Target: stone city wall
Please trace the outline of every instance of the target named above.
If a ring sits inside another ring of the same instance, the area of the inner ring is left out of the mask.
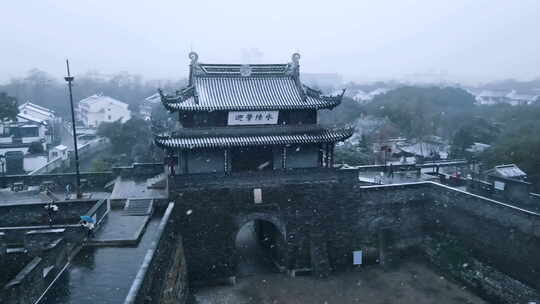
[[[148,251],[125,300],[123,304],[148,303],[163,303],[167,304],[180,303],[185,303],[188,295],[187,269],[181,235],[176,231],[175,219],[171,216],[175,208],[174,204],[170,203],[167,208],[162,219],[159,227],[157,240]]]
[[[442,231],[452,234],[464,244],[479,260],[495,267],[499,270],[531,286],[540,290],[540,250],[540,214],[522,209],[482,197],[436,184],[430,184],[430,191],[431,202],[426,205],[426,231]]]
[[[76,173],[62,173],[60,174],[48,174],[26,175],[8,175],[0,177],[0,188],[7,188],[16,183],[22,183],[26,186],[39,186],[46,182],[51,182],[57,190],[63,191],[68,184],[74,186],[76,182]],[[102,189],[105,185],[113,180],[115,176],[110,172],[98,172],[94,173],[81,173],[80,175],[83,191],[89,189]]]
[[[352,251],[357,250],[371,251],[374,260],[378,259],[378,246],[383,241],[389,249],[409,247],[421,241],[423,198],[417,195],[418,189],[403,188],[403,193],[396,194],[394,199],[381,200],[369,198],[372,191],[362,189],[354,183],[356,171],[330,172],[337,175],[335,179],[321,181],[314,175],[304,174],[302,180],[284,176],[269,183],[252,178],[240,182],[236,176],[236,183],[228,183],[226,177],[223,184],[229,187],[214,185],[210,188],[203,187],[175,188],[172,195],[177,203],[177,223],[182,234],[190,271],[190,279],[196,281],[235,276],[236,262],[235,236],[241,227],[250,220],[260,220],[273,224],[281,234],[277,255],[287,270],[310,269],[316,275],[325,276],[333,269],[344,268],[352,264]],[[258,205],[254,199],[254,189],[260,189],[263,201]],[[404,195],[410,198],[406,201],[401,201]]]
[[[135,163],[131,166],[125,167],[118,167],[112,168],[112,171],[102,172],[84,172],[80,173],[82,187],[84,191],[95,189],[103,189],[103,187],[112,181],[118,176],[130,177],[135,176],[154,176],[164,172],[164,166],[160,163]],[[76,174],[71,172],[69,173],[43,174],[27,175],[10,175],[0,176],[0,188],[7,188],[16,183],[22,183],[26,186],[39,186],[46,182],[51,182],[57,190],[63,191],[68,184],[74,186],[76,182]]]
[[[41,298],[44,293],[59,275],[64,271],[69,259],[80,245],[84,233],[81,234],[78,242],[70,242],[63,238],[61,231],[49,231],[41,230],[34,233],[29,233],[27,238],[25,238],[25,244],[27,251],[24,255],[30,260],[0,289],[0,298],[4,304],[33,304]]]
[[[531,288],[540,290],[540,255],[540,214],[535,213],[436,183],[424,182],[412,184],[361,187],[359,193],[352,195],[361,198],[362,205],[370,202],[376,205],[392,204],[391,202],[413,206],[420,204],[419,209],[415,210],[404,207],[400,208],[378,209],[382,211],[386,210],[395,214],[390,216],[379,213],[379,221],[397,220],[388,226],[397,228],[391,232],[393,241],[399,252],[408,245],[419,246],[424,253],[438,251],[445,241],[453,239],[467,250],[461,255],[470,257],[469,261],[477,261],[479,272],[490,273],[494,279],[507,276],[497,288],[487,279],[477,279],[472,285],[467,272],[457,271],[453,274],[465,274],[459,278],[470,287],[496,298],[503,303],[513,303],[511,299],[516,299],[516,294],[535,294],[530,292]],[[523,290],[515,290],[522,285],[515,283],[516,279],[525,284]],[[365,215],[377,222],[378,214]],[[381,244],[378,251],[388,251],[388,247]],[[445,273],[451,265],[441,265]],[[384,229],[389,224],[381,224],[380,228]],[[453,251],[458,250],[450,246],[446,246]],[[512,293],[504,290],[513,289]],[[359,232],[358,225],[354,230]],[[437,237],[444,234],[445,238]],[[434,249],[432,244],[438,244]],[[433,255],[428,255],[432,261]],[[402,228],[403,223],[407,228]]]
[[[0,218],[0,229],[4,227],[35,226],[48,225],[48,212],[46,208],[47,203],[33,203],[31,204],[12,204],[0,205],[0,214],[3,214]],[[78,224],[82,215],[86,215],[99,202],[96,200],[75,200],[73,201],[63,201],[53,203],[58,207],[58,211],[52,213],[53,221],[53,225]]]
[[[187,187],[172,187],[172,198],[178,203],[175,218],[183,237],[191,280],[202,281],[235,276],[236,260],[235,237],[241,226],[251,220],[262,220],[273,224],[283,235],[283,243],[278,254],[284,261],[284,267],[289,270],[310,269],[316,275],[324,276],[334,269],[343,269],[351,266],[353,251],[363,250],[366,263],[390,261],[409,251],[421,250],[425,239],[433,233],[446,232],[463,241],[478,259],[535,288],[540,288],[539,278],[540,260],[536,253],[540,252],[540,215],[431,182],[396,185],[372,186],[361,186],[349,175],[321,181],[305,173],[303,182],[283,176],[275,179],[270,183],[257,181],[256,177],[243,182],[238,176],[234,183],[228,183],[226,177],[222,177],[221,187],[216,183],[207,188],[193,180]],[[254,189],[261,189],[262,203],[256,204],[254,200]]]

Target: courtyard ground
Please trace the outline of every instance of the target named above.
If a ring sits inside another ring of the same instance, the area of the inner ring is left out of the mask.
[[[392,303],[415,304],[487,303],[460,285],[436,273],[422,262],[414,261],[407,261],[390,268],[384,268],[377,265],[360,268],[349,272],[335,273],[326,279],[317,279],[308,276],[304,276],[292,278],[280,273],[265,273],[241,277],[237,279],[237,284],[233,286],[222,286],[202,288],[193,292],[197,304],[249,304],[253,303],[272,304],[320,303],[324,304],[347,303],[361,303],[388,304]]]

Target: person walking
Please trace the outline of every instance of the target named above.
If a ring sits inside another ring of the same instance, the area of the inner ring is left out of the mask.
[[[85,220],[81,221],[81,226],[86,230],[87,238],[93,238],[94,236],[94,227],[95,227],[93,223],[92,222],[84,221]]]
[[[65,198],[66,200],[70,199],[71,195],[71,184],[67,184],[65,188]]]

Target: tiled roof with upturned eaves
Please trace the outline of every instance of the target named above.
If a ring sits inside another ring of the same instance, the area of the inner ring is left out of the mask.
[[[329,96],[323,94],[300,83],[299,76],[298,54],[293,55],[293,62],[286,64],[263,64],[251,65],[229,64],[205,64],[197,62],[198,56],[190,53],[192,60],[190,67],[190,82],[188,86],[172,95],[165,95],[160,91],[162,102],[169,111],[195,111],[234,110],[238,111],[245,110],[295,110],[332,108],[340,104],[343,95]]]
[[[178,134],[174,136],[161,135],[155,138],[156,145],[163,148],[174,149],[190,149],[213,148],[222,148],[248,146],[300,144],[333,143],[345,140],[351,136],[353,132],[352,128],[345,127],[329,129],[322,128],[314,130],[305,130],[299,129],[296,133],[293,129],[287,132],[274,132],[273,134],[268,132],[261,134],[252,133],[240,134],[225,134],[217,136],[214,134]]]

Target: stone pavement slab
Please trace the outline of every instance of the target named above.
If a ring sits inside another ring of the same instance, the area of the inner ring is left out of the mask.
[[[107,219],[103,222],[101,227],[94,238],[88,240],[87,245],[92,246],[136,245],[144,231],[147,224],[150,219],[150,216],[127,216],[122,214],[122,210],[111,210]]]

